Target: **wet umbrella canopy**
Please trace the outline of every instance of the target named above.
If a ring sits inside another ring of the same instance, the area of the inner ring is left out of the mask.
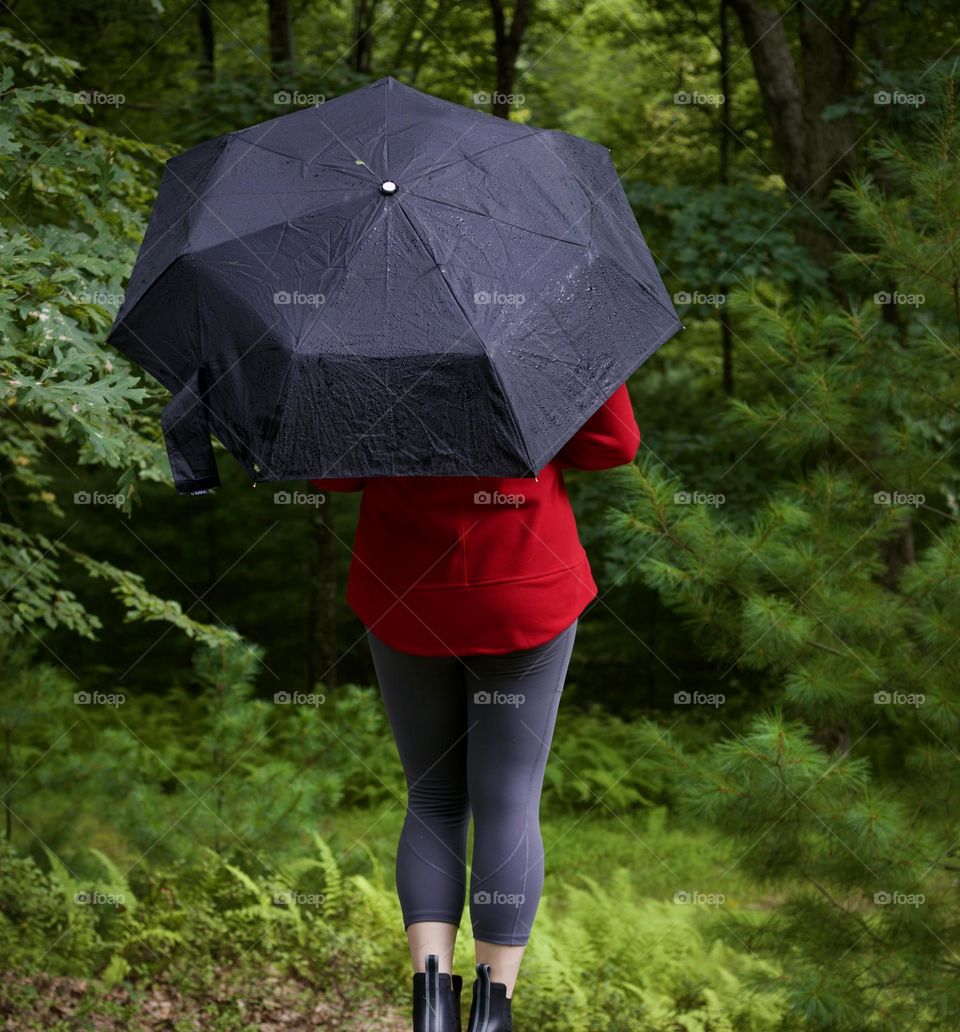
[[[108,339],[174,393],[161,420],[177,491],[202,491],[219,484],[211,441],[212,433],[256,480],[423,475],[531,476],[536,474],[582,424],[680,325],[605,148],[568,134],[513,123],[429,96],[388,78],[337,99],[210,140],[170,160],[124,301]]]

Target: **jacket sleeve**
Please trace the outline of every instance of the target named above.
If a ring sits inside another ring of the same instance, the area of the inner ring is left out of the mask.
[[[359,491],[363,489],[365,484],[365,480],[361,478],[327,478],[325,479],[312,479],[308,482],[316,489],[322,492],[330,491],[337,492],[348,492]]]
[[[633,461],[639,446],[641,434],[635,418],[627,387],[624,383],[584,424],[570,439],[557,454],[556,458],[560,465],[587,470],[600,470],[616,467]]]

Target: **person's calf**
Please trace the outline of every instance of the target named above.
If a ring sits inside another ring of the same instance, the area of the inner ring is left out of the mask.
[[[407,936],[415,973],[425,972],[426,957],[434,955],[439,959],[439,969],[441,973],[451,974],[458,926],[443,922],[423,921],[411,923],[407,929]]]
[[[490,980],[494,983],[500,983],[505,986],[507,999],[511,998],[516,984],[526,945],[504,945],[477,940],[475,944],[477,965],[490,965]]]

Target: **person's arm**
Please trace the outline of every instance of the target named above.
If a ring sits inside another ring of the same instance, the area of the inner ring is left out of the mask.
[[[627,387],[624,383],[584,424],[570,439],[556,455],[560,465],[586,470],[599,470],[611,468],[632,462],[638,450],[641,434],[635,418]]]
[[[308,482],[316,489],[322,492],[330,491],[337,492],[345,492],[358,491],[364,489],[365,481],[363,478],[327,478],[323,479],[312,479]]]

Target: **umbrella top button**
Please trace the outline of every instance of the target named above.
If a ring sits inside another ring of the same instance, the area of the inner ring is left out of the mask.
[[[398,188],[395,182],[388,180],[381,183],[380,188],[380,192],[385,195],[390,195],[395,194]]]

